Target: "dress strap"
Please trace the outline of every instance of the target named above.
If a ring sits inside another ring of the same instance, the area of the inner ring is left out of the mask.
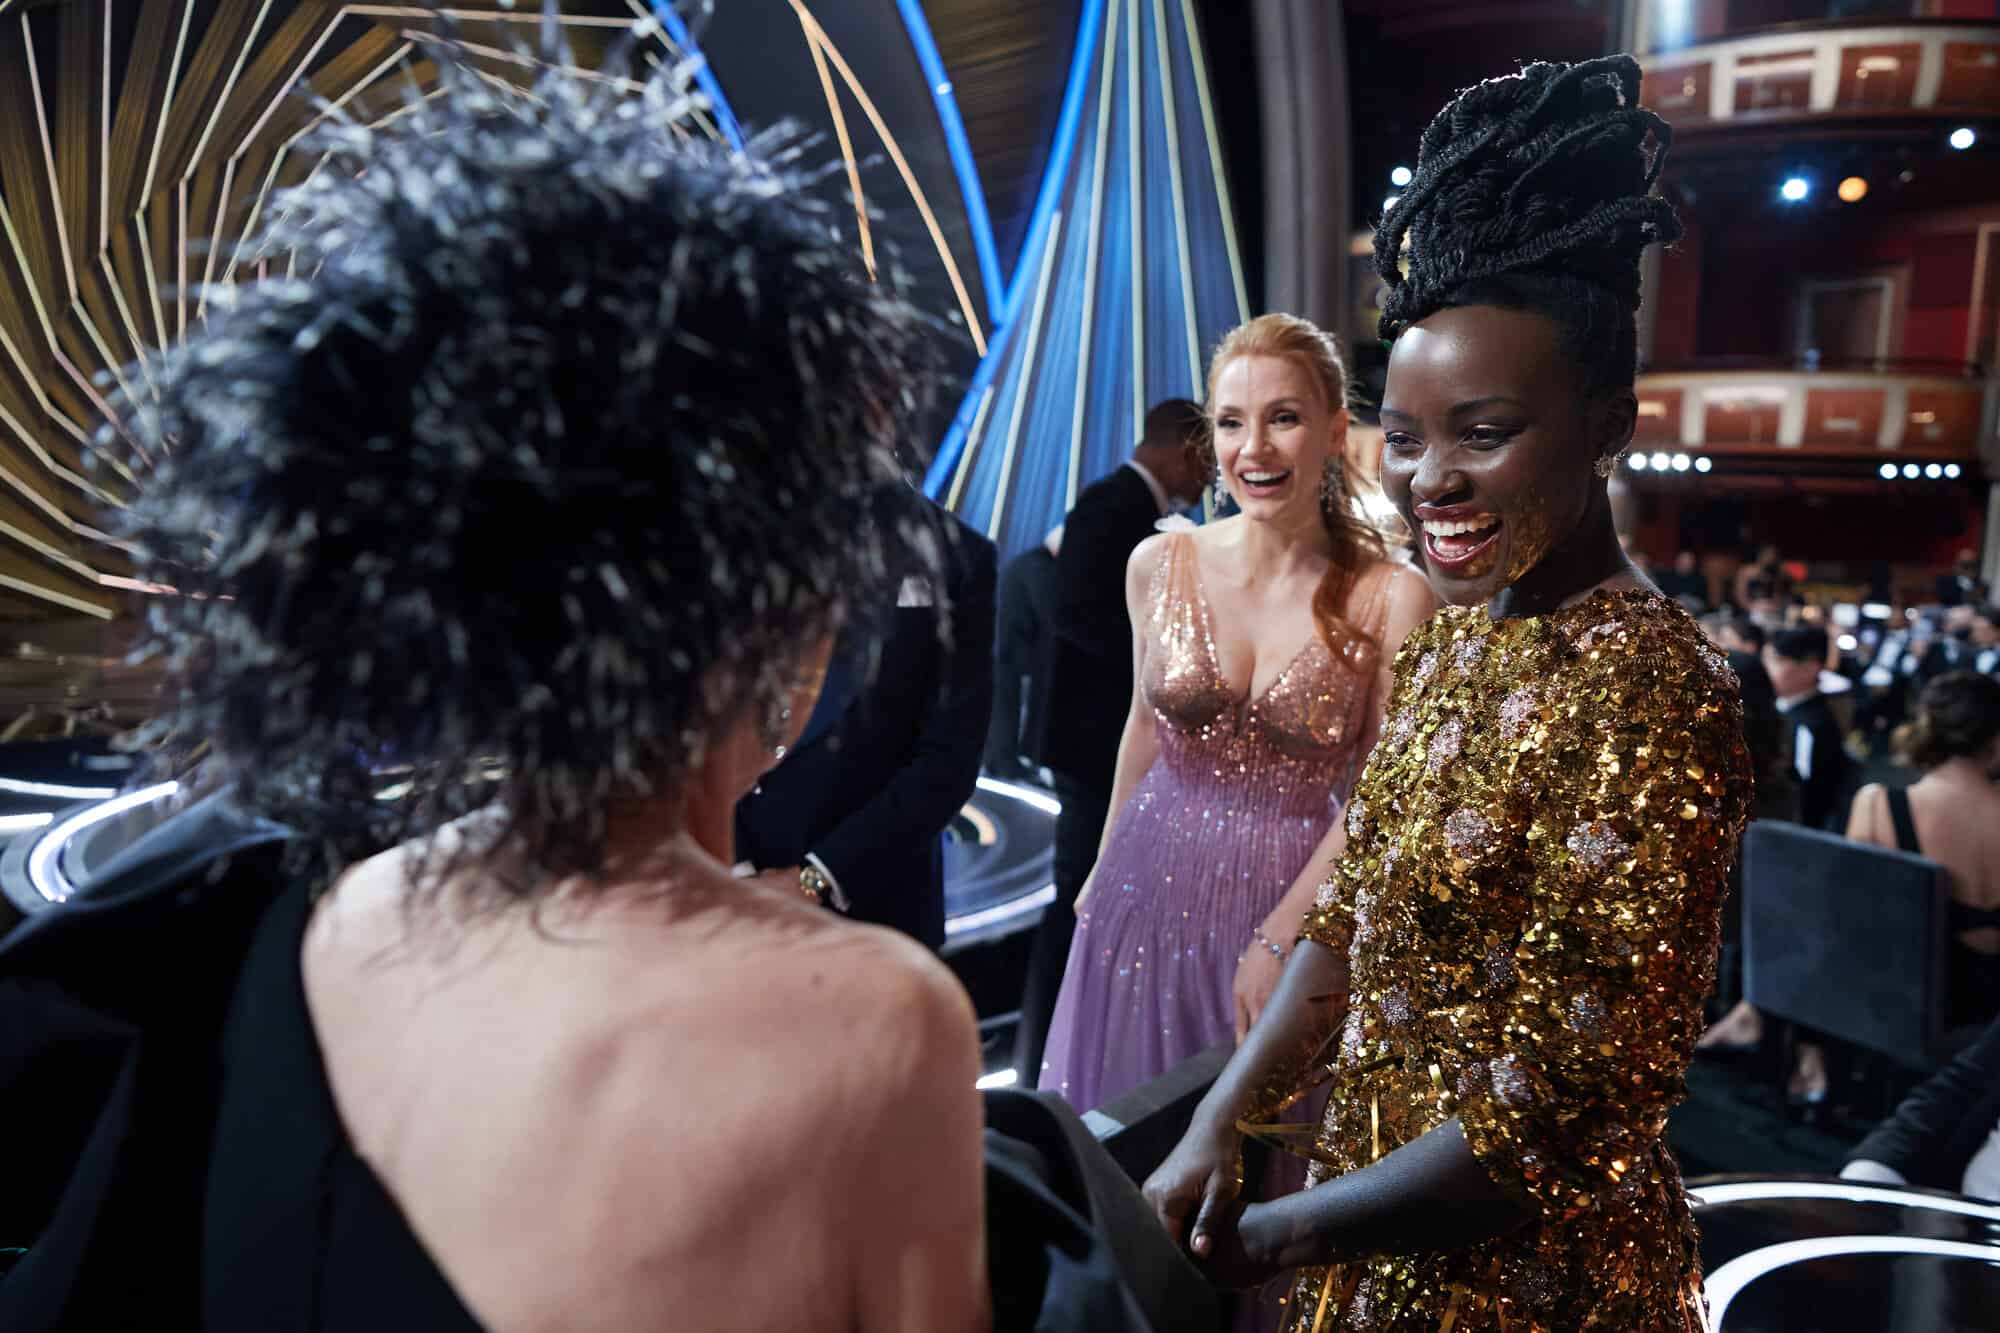
[[[1922,852],[1915,826],[1907,790],[1901,788],[1885,789],[1885,795],[1900,850],[1918,855]]]

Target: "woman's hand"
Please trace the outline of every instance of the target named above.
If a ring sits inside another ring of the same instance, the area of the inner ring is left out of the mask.
[[[1274,953],[1262,939],[1252,938],[1237,966],[1233,985],[1235,1038],[1239,1046],[1264,1009],[1278,984],[1287,959]]]
[[[1199,1258],[1205,1254],[1199,1245],[1212,1249],[1217,1228],[1226,1229],[1233,1241],[1242,1183],[1242,1138],[1232,1124],[1203,1125],[1199,1118],[1169,1156],[1146,1181],[1142,1192],[1170,1236]]]
[[[1227,1290],[1244,1290],[1260,1287],[1283,1270],[1272,1258],[1274,1247],[1267,1238],[1277,1229],[1269,1205],[1233,1203],[1218,1213],[1207,1232],[1196,1234],[1193,1257],[1196,1265],[1214,1286]]]

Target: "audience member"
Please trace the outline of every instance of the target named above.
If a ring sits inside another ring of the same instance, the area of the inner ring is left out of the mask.
[[[1008,561],[1000,572],[997,595],[992,706],[984,759],[984,769],[995,777],[1016,780],[1033,776],[1034,766],[1027,757],[1029,749],[1039,750],[1039,741],[1030,741],[1045,729],[1046,685],[1045,645],[1049,613],[1054,601],[1062,527],[1058,526],[1040,543]]]
[[[1846,832],[1851,839],[1922,855],[1943,865],[1950,873],[1953,894],[1946,1022],[1955,1026],[1982,1022],[2000,1010],[2000,792],[1993,784],[2000,771],[2000,681],[1969,671],[1942,675],[1923,690],[1913,718],[1895,737],[1900,759],[1922,773],[1906,790],[1869,784],[1857,794]]]
[[[1958,552],[1952,570],[1939,576],[1935,583],[1935,600],[1940,606],[1951,607],[1984,601],[1988,595],[1986,587],[1979,577],[1979,568],[1976,553],[1969,549]]]
[[[329,169],[289,198],[267,246],[296,254],[298,279],[234,287],[148,376],[160,398],[125,420],[151,468],[122,522],[145,577],[189,595],[156,603],[151,644],[175,665],[166,753],[212,746],[207,769],[247,805],[292,823],[332,880],[274,889],[226,1030],[215,1153],[199,1218],[161,1214],[157,1226],[199,1228],[203,1329],[752,1328],[983,1329],[988,1322],[975,1016],[947,970],[912,940],[826,914],[792,885],[731,876],[734,806],[805,725],[848,608],[887,615],[903,589],[960,587],[938,564],[938,524],[913,518],[856,526],[897,477],[890,449],[904,423],[926,420],[916,390],[932,329],[885,286],[868,284],[785,160],[666,132],[679,96],[660,74],[642,103],[579,84],[553,50],[529,97],[489,86],[463,56],[437,49],[444,89],[389,126],[331,140]],[[380,802],[360,757],[388,753],[407,766],[404,796]],[[193,1314],[148,1309],[115,1326],[196,1327]],[[857,902],[894,889],[839,866]],[[962,632],[987,667],[968,597]],[[975,755],[986,709],[965,708]]]
[[[1825,631],[1815,625],[1779,631],[1766,645],[1761,658],[1777,695],[1778,706],[1791,732],[1792,770],[1801,787],[1800,822],[1812,828],[1835,828],[1843,818],[1855,767],[1845,750],[1843,729],[1821,689],[1820,677],[1828,659],[1829,643]]]
[[[1129,460],[1084,490],[1064,523],[1048,637],[1045,721],[1036,756],[1052,771],[1062,806],[1055,833],[1054,878],[1057,895],[1038,926],[1027,971],[1017,1045],[1017,1067],[1029,1082],[1042,1062],[1042,1051],[1075,924],[1073,905],[1093,865],[1110,806],[1119,745],[1133,690],[1132,629],[1126,605],[1126,569],[1133,551],[1171,513],[1199,502],[1214,476],[1207,449],[1207,420],[1199,404],[1176,398],[1155,405],[1145,416],[1142,440]]]
[[[890,926],[938,949],[945,939],[943,834],[975,789],[991,709],[995,581],[993,544],[904,482],[896,482],[872,500],[880,525],[932,531],[944,558],[938,573],[919,572],[902,579],[891,614],[871,617],[838,644],[801,736],[737,807],[737,858],[776,889],[803,893],[861,922]]]
[[[1875,1128],[1850,1154],[1840,1174],[1845,1180],[1899,1186],[1912,1185],[1958,1193],[1978,1199],[2000,1202],[2000,1019],[1996,1019],[1975,1042],[1904,1099],[1893,1115]]]
[[[1726,652],[1761,657],[1768,637],[1763,627],[1745,615],[1725,616],[1717,638],[1718,645]]]
[[[1983,675],[1993,675],[2000,670],[2000,610],[1989,604],[1981,603],[1973,609],[1969,635],[1973,653],[1971,669]]]
[[[1710,591],[1707,578],[1700,571],[1696,554],[1690,550],[1682,550],[1676,555],[1672,569],[1655,576],[1655,581],[1660,590],[1681,603],[1697,614],[1710,604]]]
[[[1963,669],[1972,669],[1978,651],[1974,641],[1976,619],[1974,605],[1960,604],[1947,608],[1942,621],[1942,632],[1931,638],[1919,662],[1915,675],[1916,682],[1920,687],[1947,673]]]

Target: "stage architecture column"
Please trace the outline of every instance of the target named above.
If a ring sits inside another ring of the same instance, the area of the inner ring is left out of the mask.
[[[1337,0],[1253,0],[1263,146],[1265,197],[1266,308],[1301,315],[1328,329],[1344,329],[1347,323],[1347,239],[1351,230],[1351,136],[1348,69],[1344,37],[1344,5]]]

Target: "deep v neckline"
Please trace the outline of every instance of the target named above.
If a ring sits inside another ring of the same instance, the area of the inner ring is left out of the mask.
[[[1240,710],[1253,710],[1291,675],[1294,670],[1321,638],[1316,626],[1270,681],[1260,690],[1251,689],[1254,679],[1240,693],[1232,688],[1221,663],[1212,606],[1192,535],[1185,535],[1186,557],[1191,563],[1193,583],[1197,601],[1207,632],[1205,636],[1211,668],[1218,682]]]

